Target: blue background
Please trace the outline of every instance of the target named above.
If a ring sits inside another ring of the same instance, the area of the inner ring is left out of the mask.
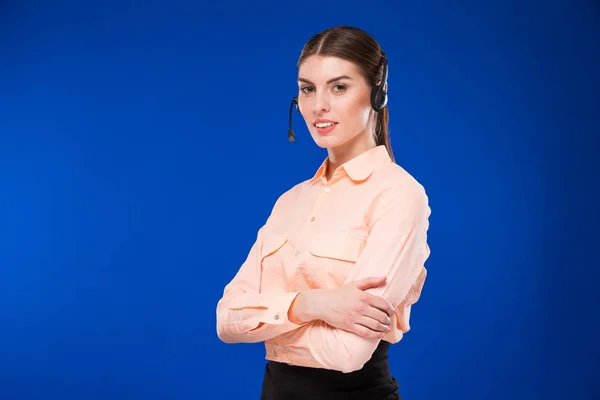
[[[224,286],[239,268],[278,195],[313,174],[326,153],[314,145],[299,114],[295,114],[296,144],[287,143],[288,106],[297,89],[295,64],[304,41],[320,30],[339,24],[357,25],[374,35],[388,53],[392,142],[397,160],[427,188],[431,203],[429,276],[421,299],[413,311],[411,332],[391,352],[391,365],[405,399],[600,399],[599,262],[593,251],[598,242],[600,99],[600,6],[595,1],[470,1],[297,3],[281,2],[230,2],[207,6],[196,1],[102,1],[96,2],[0,1],[0,399],[258,399],[265,362],[263,344],[225,345],[216,336],[215,307]]]

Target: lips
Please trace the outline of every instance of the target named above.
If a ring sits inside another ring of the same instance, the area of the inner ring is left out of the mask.
[[[315,121],[314,121],[313,125],[316,129],[318,133],[322,135],[330,133],[336,127],[338,123],[334,121],[323,119],[319,119]]]
[[[318,119],[313,122],[313,126],[320,129],[324,129],[328,128],[337,124],[337,122],[335,121],[330,120],[326,119]]]

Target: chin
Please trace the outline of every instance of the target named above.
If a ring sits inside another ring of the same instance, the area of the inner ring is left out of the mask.
[[[317,146],[321,148],[333,148],[343,144],[343,141],[339,139],[341,138],[334,136],[336,135],[320,135],[317,133],[315,133],[311,135]]]

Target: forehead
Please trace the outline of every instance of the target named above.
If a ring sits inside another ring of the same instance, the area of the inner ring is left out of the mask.
[[[312,55],[305,59],[298,69],[298,77],[309,80],[313,82],[323,82],[339,76],[346,75],[354,79],[359,78],[359,72],[354,63],[335,56],[328,56]]]

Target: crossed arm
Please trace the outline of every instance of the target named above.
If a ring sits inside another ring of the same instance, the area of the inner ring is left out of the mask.
[[[379,343],[380,339],[367,339],[350,332],[335,328],[319,320],[297,325],[288,318],[289,307],[299,293],[268,294],[259,292],[260,268],[260,250],[263,238],[261,229],[248,257],[234,278],[226,287],[217,307],[217,327],[219,338],[226,343],[265,341],[304,326],[302,335],[307,335],[308,350],[313,359],[309,366],[318,365],[323,368],[347,372],[358,370],[369,360]],[[389,301],[395,309],[404,301],[416,282],[425,274],[424,264],[430,252],[427,242],[430,210],[426,194],[419,185],[419,190],[407,192],[397,189],[387,194],[373,216],[370,232],[363,252],[347,276],[346,283],[374,276],[387,276],[386,284],[366,291]]]

